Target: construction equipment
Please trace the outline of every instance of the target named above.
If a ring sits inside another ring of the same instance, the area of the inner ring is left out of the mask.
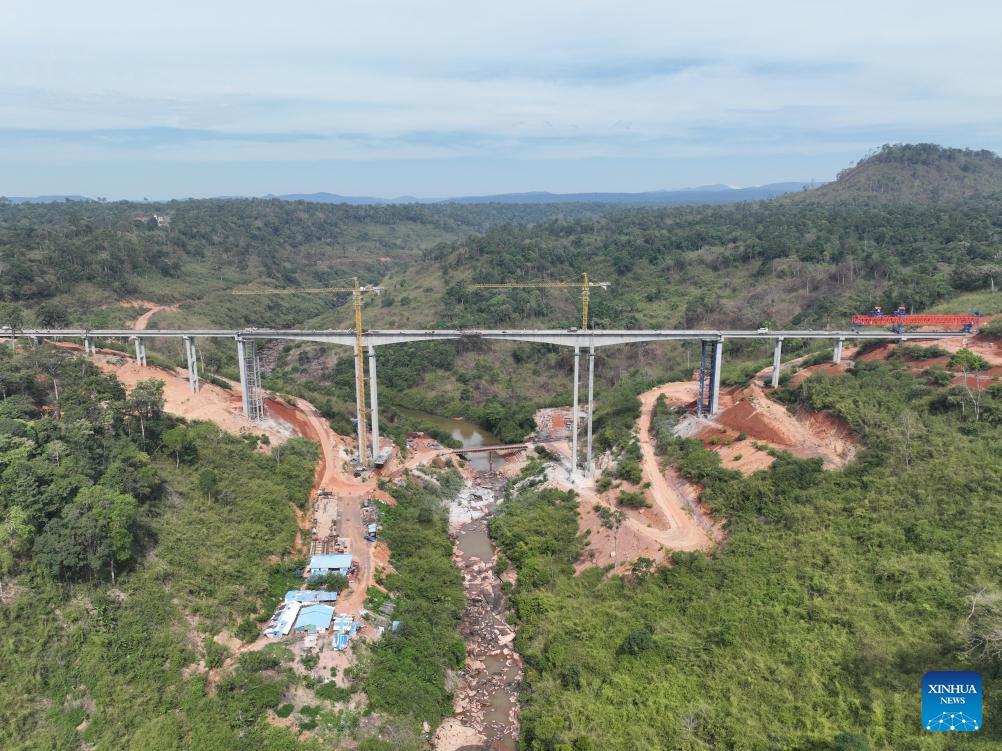
[[[362,310],[362,293],[382,294],[383,287],[370,285],[360,286],[358,277],[353,277],[353,287],[294,288],[269,290],[233,290],[232,295],[271,295],[349,293],[353,294],[356,343],[355,349],[356,389],[356,402],[359,437],[359,464],[362,468],[368,465],[368,454],[365,422],[367,410],[365,406],[365,389]]]
[[[482,289],[557,289],[581,288],[582,320],[581,328],[586,331],[589,327],[589,320],[588,313],[590,294],[590,288],[598,287],[604,290],[611,285],[607,282],[590,282],[587,273],[583,273],[581,282],[536,282],[518,283],[520,282],[475,284],[473,288]]]
[[[905,326],[938,326],[944,330],[957,331],[964,333],[973,333],[980,323],[980,313],[966,314],[909,314],[904,306],[900,306],[891,314],[885,314],[880,306],[875,306],[869,315],[854,315],[851,320],[853,331],[858,331],[865,326],[878,326],[887,327],[896,333],[903,333]]]

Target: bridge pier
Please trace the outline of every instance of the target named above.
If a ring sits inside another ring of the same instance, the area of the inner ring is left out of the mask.
[[[96,352],[96,347],[94,341],[91,337],[84,337],[83,342],[85,356],[93,356]]]
[[[833,356],[833,364],[839,364],[841,360],[842,356],[844,340],[845,339],[840,337],[835,340]]]
[[[353,346],[356,391],[355,395],[356,399],[356,427],[357,433],[356,438],[359,461],[363,452],[363,445],[365,441],[364,434],[364,412],[363,405],[365,397],[359,386],[360,380],[364,385],[364,373],[360,373],[361,361],[362,354],[359,349],[359,345],[356,341]]]
[[[133,337],[135,352],[136,363],[141,366],[146,366],[147,364],[145,343],[141,337]]]
[[[714,343],[713,352],[713,364],[711,374],[711,384],[709,413],[711,416],[716,414],[719,409],[719,395],[723,345],[724,340],[722,336]]]
[[[199,386],[199,379],[197,365],[197,356],[193,337],[185,336],[183,342],[187,360],[188,380],[192,392],[197,393]]]
[[[247,355],[247,345],[244,339],[237,337],[236,340],[238,352],[238,362],[243,411],[246,418],[251,419],[251,413],[246,363]]]
[[[593,464],[593,416],[594,400],[593,396],[594,378],[594,370],[595,348],[593,343],[589,347],[588,384],[587,432],[586,447],[586,472],[589,477],[594,477]]]
[[[781,370],[781,362],[783,337],[777,337],[775,340],[773,363],[771,377],[771,384],[773,388],[777,388],[779,385]]]
[[[580,355],[580,346],[575,343],[574,352],[574,371],[573,394],[572,419],[571,464],[570,462],[569,477],[573,482],[575,472],[577,471],[578,456],[578,441],[579,419],[578,411],[579,399],[579,377]]]
[[[373,464],[377,461],[380,449],[379,440],[378,402],[377,389],[376,358],[375,348],[371,343],[368,347],[368,352],[370,379],[370,394],[372,457]]]

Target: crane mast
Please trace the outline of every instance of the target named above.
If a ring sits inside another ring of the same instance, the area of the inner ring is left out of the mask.
[[[360,286],[358,277],[353,277],[353,287],[330,287],[265,290],[233,290],[232,295],[275,295],[352,293],[353,297],[355,340],[356,402],[358,422],[359,461],[362,466],[368,465],[368,455],[366,422],[364,358],[362,303],[362,294],[369,293],[381,294],[384,288],[377,286]]]

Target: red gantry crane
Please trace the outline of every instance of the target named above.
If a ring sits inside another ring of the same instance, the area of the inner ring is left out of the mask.
[[[902,305],[893,314],[885,314],[880,306],[875,306],[870,314],[852,316],[852,330],[858,330],[865,326],[875,326],[888,327],[897,333],[903,333],[904,326],[935,326],[945,331],[959,331],[965,333],[974,333],[979,324],[980,317],[979,313],[965,314],[909,314]]]

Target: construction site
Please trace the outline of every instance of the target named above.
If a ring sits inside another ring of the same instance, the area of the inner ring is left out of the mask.
[[[317,442],[321,449],[312,496],[300,523],[296,552],[305,559],[302,588],[289,591],[255,642],[237,647],[238,654],[281,640],[300,656],[316,656],[315,676],[333,675],[343,682],[344,670],[353,664],[352,643],[373,640],[398,627],[391,597],[372,613],[364,605],[378,573],[390,570],[390,552],[380,540],[380,506],[394,500],[377,486],[380,479],[402,483],[406,472],[422,479],[422,468],[440,461],[458,466],[466,483],[450,507],[450,532],[455,542],[453,560],[463,576],[467,602],[462,628],[468,656],[456,690],[455,715],[438,729],[434,747],[448,751],[486,742],[511,749],[518,735],[517,694],[523,671],[506,618],[508,603],[503,579],[494,572],[498,554],[487,532],[487,521],[509,483],[533,456],[547,459],[546,483],[578,493],[580,530],[588,534],[588,545],[576,569],[611,565],[611,571],[624,571],[639,558],[663,563],[674,550],[710,550],[726,541],[722,519],[714,519],[700,503],[701,488],[685,481],[655,454],[652,415],[659,403],[678,413],[675,435],[694,438],[719,455],[723,466],[748,474],[768,467],[780,452],[821,460],[825,468],[842,467],[855,456],[856,440],[846,425],[824,413],[792,413],[770,397],[782,380],[796,383],[816,372],[839,374],[851,366],[861,349],[845,343],[880,340],[858,356],[863,360],[889,357],[899,346],[935,346],[951,352],[970,347],[993,367],[976,375],[975,388],[982,389],[1002,377],[1002,349],[976,337],[977,316],[856,316],[849,331],[545,331],[363,331],[336,332],[248,331],[149,331],[144,328],[162,306],[149,309],[130,331],[29,331],[17,335],[74,346],[75,338],[103,371],[115,374],[127,388],[153,376],[163,380],[166,411],[191,419],[208,419],[231,433],[268,435],[267,452],[295,434]],[[573,404],[537,410],[535,431],[516,444],[492,444],[464,438],[462,447],[450,448],[424,433],[410,433],[401,447],[380,437],[376,363],[376,348],[401,342],[465,337],[545,342],[574,348]],[[602,480],[616,470],[617,458],[609,452],[594,456],[592,434],[594,361],[596,348],[642,341],[699,341],[699,366],[689,379],[660,385],[640,395],[640,415],[633,432],[640,450],[640,482]],[[263,390],[256,343],[265,338],[304,339],[353,347],[356,372],[356,435],[338,436],[308,401],[279,399]],[[726,339],[772,339],[775,359],[744,386],[720,387],[720,372]],[[210,336],[233,336],[237,344],[241,378],[227,389],[199,378],[197,339]],[[180,337],[190,367],[173,371],[147,364],[146,343],[152,337]],[[818,362],[816,353],[783,360],[783,342],[794,339],[827,339],[835,344],[828,362]],[[134,341],[135,357],[100,347],[103,340],[129,337]],[[580,354],[588,355],[586,399],[579,402]],[[623,492],[642,495],[644,506],[630,509],[619,502]],[[947,357],[919,362],[914,367],[945,366]],[[358,300],[369,288],[357,285],[350,289]],[[929,330],[931,326],[951,326],[953,330]]]

